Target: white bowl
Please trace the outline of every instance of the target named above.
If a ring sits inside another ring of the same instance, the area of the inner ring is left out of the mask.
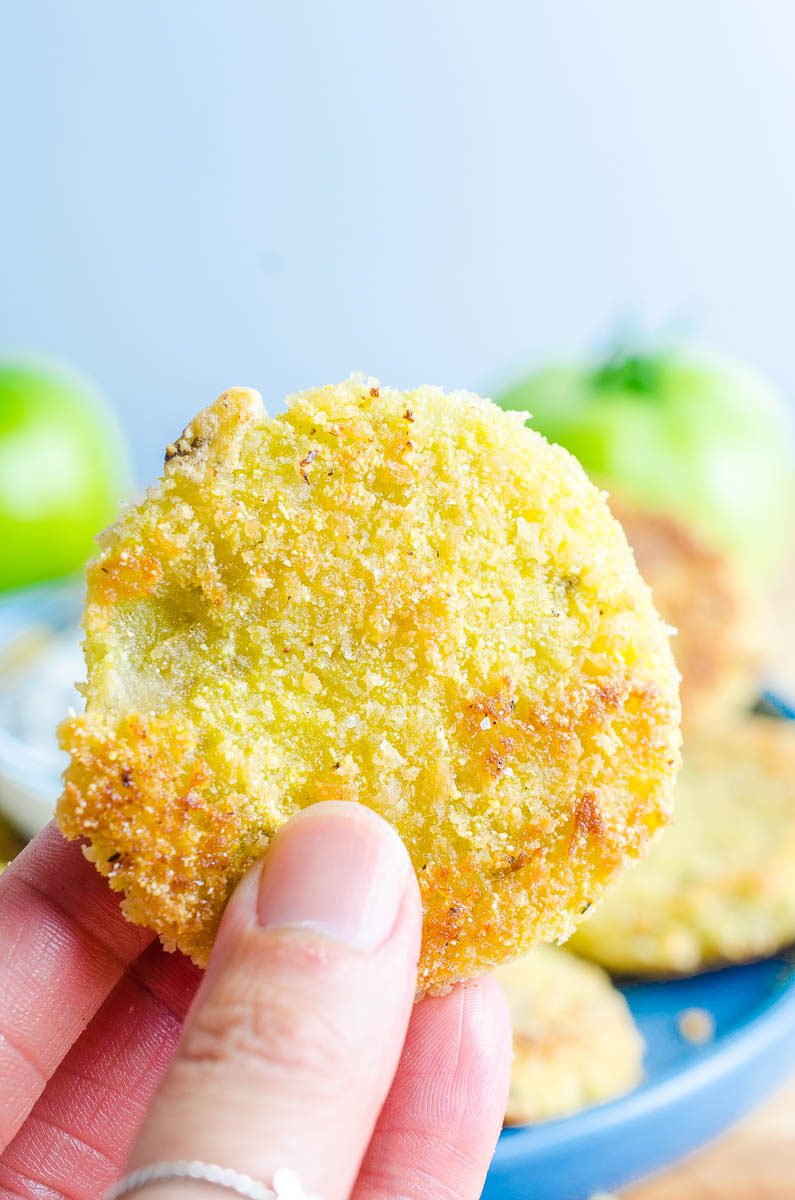
[[[67,757],[58,749],[55,728],[69,711],[82,708],[82,700],[73,683],[84,677],[80,644],[82,635],[78,625],[83,593],[82,583],[67,581],[8,594],[0,598],[0,813],[22,834],[31,838],[51,819],[61,786],[61,774]]]

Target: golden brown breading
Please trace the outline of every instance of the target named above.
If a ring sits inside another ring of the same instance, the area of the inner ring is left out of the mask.
[[[555,947],[537,947],[521,958],[498,968],[495,974],[506,994],[512,1019],[514,1053],[506,1118],[507,1125],[527,1124],[562,1117],[620,1095],[632,1089],[642,1079],[643,1042],[623,995],[613,986],[608,976],[599,968]]]
[[[707,547],[679,521],[668,516],[641,511],[616,498],[610,498],[611,509],[622,524],[643,577],[651,588],[660,615],[678,632],[673,642],[674,656],[682,676],[681,692],[685,726],[692,728],[750,708],[758,693],[761,650],[761,621],[750,585],[729,558]]]
[[[289,398],[287,412],[268,420],[257,392],[233,389],[201,413],[167,451],[165,477],[102,538],[100,555],[88,571],[86,712],[62,726],[62,743],[72,756],[57,817],[67,836],[89,838],[88,855],[125,897],[124,911],[203,964],[231,888],[293,811],[323,799],[368,803],[395,824],[410,851],[421,884],[425,921],[419,988],[438,992],[540,941],[566,937],[578,915],[666,821],[679,750],[677,675],[666,634],[619,527],[573,457],[524,427],[524,418],[467,393],[428,388],[402,393],[358,378]]]
[[[795,939],[795,729],[788,722],[755,716],[686,742],[683,768],[677,785],[675,818],[645,862],[627,873],[572,938],[570,946],[614,971],[645,975],[686,974],[727,962],[743,962],[773,953]]]

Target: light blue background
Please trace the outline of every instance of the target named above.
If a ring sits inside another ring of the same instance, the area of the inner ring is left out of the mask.
[[[620,320],[635,315],[651,330],[682,329],[755,362],[795,395],[793,344],[795,253],[794,71],[795,5],[774,0],[403,0],[399,3],[241,0],[0,0],[1,346],[58,354],[90,373],[118,407],[145,478],[158,469],[163,448],[193,411],[230,383],[257,385],[273,408],[285,392],[362,370],[403,385],[427,381],[489,389],[525,362],[598,344]]]

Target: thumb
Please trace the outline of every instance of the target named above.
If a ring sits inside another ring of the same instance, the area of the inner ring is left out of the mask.
[[[245,877],[228,905],[206,975],[189,1014],[179,1048],[150,1111],[131,1158],[131,1169],[163,1161],[198,1159],[242,1171],[269,1185],[279,1167],[297,1171],[306,1190],[331,1200],[348,1196],[397,1066],[415,994],[421,919],[417,884],[408,855],[394,830],[368,808],[351,803],[328,803],[303,810],[277,833],[266,857]],[[161,1200],[186,1200],[188,1185],[158,1185]]]

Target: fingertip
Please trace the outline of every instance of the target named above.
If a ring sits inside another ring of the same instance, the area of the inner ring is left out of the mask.
[[[411,1045],[420,1048],[419,1066],[431,1077],[444,1081],[453,1105],[463,1114],[464,1119],[478,1125],[493,1111],[502,1119],[506,1102],[512,1056],[512,1032],[507,1002],[500,986],[493,978],[484,976],[458,985],[445,997],[427,999],[419,1005],[410,1033]]]
[[[440,1198],[479,1195],[504,1118],[511,1064],[511,1030],[505,998],[493,978],[481,978],[456,987],[444,997],[427,997],[415,1007],[399,1069],[362,1169],[355,1200],[381,1200],[394,1195],[433,1195]]]
[[[470,1024],[483,1040],[485,1050],[497,1056],[503,1055],[510,1059],[512,1036],[510,1011],[505,993],[495,977],[490,975],[479,977],[459,986],[467,994],[467,1002],[470,1009]]]
[[[363,825],[372,829],[381,837],[396,844],[402,851],[407,861],[410,862],[405,845],[394,826],[376,811],[365,804],[353,801],[318,801],[297,811],[274,835],[274,843],[284,835],[288,829],[301,828],[323,824]]]
[[[331,937],[365,952],[373,952],[388,939],[398,921],[409,928],[418,942],[421,923],[421,905],[416,875],[405,846],[393,826],[365,805],[347,802],[320,802],[298,812],[277,831],[264,855],[241,880],[228,905],[218,935],[214,960],[253,923],[266,930],[300,928]]]
[[[507,1097],[513,1053],[512,1048],[512,1029],[508,1003],[501,987],[493,977],[485,976],[462,986],[465,999],[466,1015],[463,1024],[465,1039],[461,1054],[468,1063],[473,1089],[491,1093],[491,1101],[499,1110],[499,1117],[502,1122]]]

